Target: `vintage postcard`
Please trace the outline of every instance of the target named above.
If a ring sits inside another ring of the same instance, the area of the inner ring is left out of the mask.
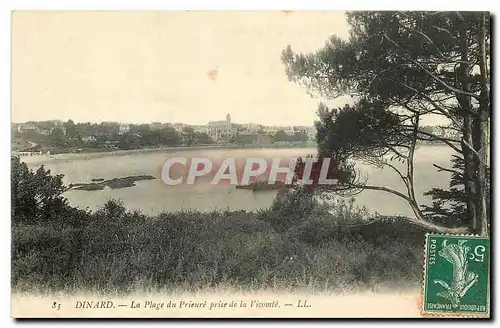
[[[491,46],[489,12],[337,11],[16,11],[12,13],[11,194],[11,316],[15,318],[422,318],[435,317],[477,319],[490,317],[490,188],[490,62]]]

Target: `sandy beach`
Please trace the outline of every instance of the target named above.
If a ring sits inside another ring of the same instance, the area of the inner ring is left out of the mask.
[[[163,152],[188,151],[210,149],[228,149],[239,148],[226,145],[211,145],[207,146],[183,147],[172,147],[150,148],[145,148],[126,150],[117,150],[101,152],[78,153],[46,154],[37,154],[21,156],[22,161],[28,164],[40,164],[58,162],[62,162],[75,159],[88,159],[112,156],[123,156],[133,154]]]

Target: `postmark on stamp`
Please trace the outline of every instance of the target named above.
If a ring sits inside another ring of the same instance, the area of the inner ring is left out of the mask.
[[[489,316],[489,303],[490,281],[489,276],[490,242],[489,237],[466,235],[453,235],[427,234],[425,248],[424,277],[422,315],[442,315]]]

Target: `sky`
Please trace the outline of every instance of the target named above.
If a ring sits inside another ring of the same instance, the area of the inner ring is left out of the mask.
[[[115,121],[132,123],[163,122],[180,122],[190,124],[205,124],[209,121],[224,119],[229,112],[233,122],[242,123],[252,122],[269,125],[313,125],[319,99],[311,99],[304,88],[288,80],[281,59],[281,51],[288,45],[298,52],[310,52],[321,48],[331,34],[347,39],[349,29],[344,13],[339,11],[319,12],[308,11],[294,12],[268,11],[250,12],[20,12],[13,13],[12,27],[12,122],[24,122],[29,120],[72,119],[77,122]],[[346,98],[332,101],[341,107],[347,102]]]
[[[106,11],[15,11],[12,17],[11,122],[55,120],[82,122],[95,122],[110,121],[139,124],[152,122],[198,124],[225,119],[227,112],[235,123],[257,123],[267,125],[312,125],[317,118],[316,112],[318,103],[322,101],[333,107],[341,107],[353,101],[348,96],[330,100],[311,98],[304,88],[288,80],[280,54],[289,44],[295,52],[310,53],[322,48],[331,34],[346,39],[350,34],[344,11]],[[443,124],[435,117],[424,119],[424,124]]]

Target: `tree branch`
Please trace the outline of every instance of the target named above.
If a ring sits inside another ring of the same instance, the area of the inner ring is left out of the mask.
[[[465,144],[470,151],[477,157],[480,162],[482,160],[481,156],[478,151],[477,151],[466,141],[464,140],[466,139],[462,139],[463,144]]]
[[[456,39],[456,37],[448,30],[444,28],[434,25],[431,26],[435,28],[439,31],[445,32],[446,33],[452,37],[454,39]]]
[[[455,125],[460,126],[460,124],[445,108],[438,104],[431,98],[420,91],[406,84],[407,83],[400,82],[393,80],[395,82],[413,91],[418,94],[424,98],[436,108],[436,110],[440,111],[443,115],[450,119]]]
[[[420,63],[417,61],[408,57],[407,58],[408,60],[419,67],[427,74],[437,82],[442,85],[449,90],[458,94],[462,94],[465,95],[479,99],[479,96],[473,93],[467,92],[456,88],[448,84],[431,72]],[[384,35],[388,41],[389,41],[395,45],[395,46],[404,51],[407,52],[407,51],[394,41],[390,38],[384,32]]]
[[[438,169],[438,172],[445,171],[457,174],[458,175],[461,177],[465,176],[464,175],[463,173],[449,168],[445,168],[436,164],[434,164],[432,165]]]
[[[406,159],[409,157],[405,155],[396,150],[395,148],[388,145],[384,146],[393,152],[400,157]]]
[[[381,186],[365,185],[359,185],[351,184],[345,187],[351,189],[356,188],[366,190],[371,190],[384,191],[388,193],[390,193],[404,199],[409,202],[411,201],[410,198],[402,193],[392,189],[385,187]]]
[[[398,169],[393,165],[389,163],[385,162],[384,165],[386,165],[393,169],[396,173],[397,172],[400,177],[405,184],[407,184],[406,177],[402,174],[400,170]]]
[[[424,37],[426,40],[434,46],[442,59],[447,59],[445,55],[443,54],[439,48],[429,36],[421,31],[418,30],[409,26],[407,26],[403,24],[400,23],[399,25],[404,28],[417,33]]]

